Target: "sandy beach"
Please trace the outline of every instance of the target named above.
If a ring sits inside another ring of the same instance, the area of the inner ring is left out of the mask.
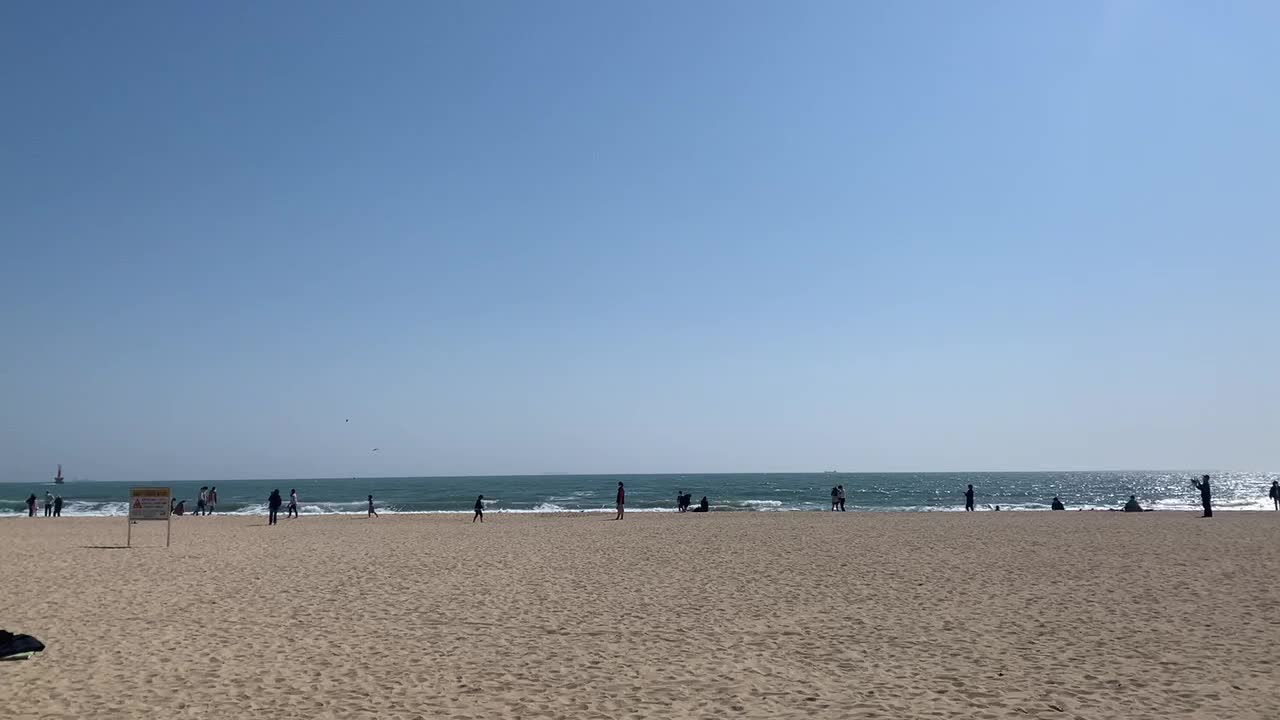
[[[665,717],[1058,718],[1277,718],[1280,708],[1280,513],[1222,513],[1208,521],[1187,513],[988,513],[784,513],[638,514],[614,523],[606,515],[490,516],[482,526],[463,516],[305,517],[270,527],[257,517],[174,518],[172,548],[164,549],[164,523],[135,525],[134,549],[124,549],[124,519],[5,520],[0,523],[1,628],[36,635],[49,649],[31,661],[0,664],[5,718],[661,718]]]

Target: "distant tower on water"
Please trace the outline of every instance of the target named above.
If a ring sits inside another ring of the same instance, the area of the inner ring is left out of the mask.
[[[57,467],[57,473],[54,479],[54,484],[64,484],[65,482],[62,472],[62,466],[59,464]]]

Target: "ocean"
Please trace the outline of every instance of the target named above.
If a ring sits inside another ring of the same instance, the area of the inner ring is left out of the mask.
[[[470,513],[477,495],[483,494],[490,513],[612,512],[617,482],[625,482],[629,512],[673,512],[677,491],[691,492],[695,506],[705,494],[713,511],[828,511],[832,486],[844,485],[850,511],[962,511],[964,488],[974,484],[978,508],[1018,511],[1047,510],[1055,494],[1071,509],[1119,509],[1131,493],[1146,507],[1161,510],[1195,510],[1200,496],[1191,483],[1202,471],[1128,472],[861,473],[785,473],[654,475],[581,475],[189,481],[143,483],[82,481],[0,484],[0,518],[25,516],[25,500],[32,492],[42,501],[46,490],[64,497],[64,516],[122,516],[125,512],[130,485],[165,485],[192,510],[201,485],[216,486],[219,497],[218,513],[246,515],[265,514],[267,494],[278,488],[286,501],[291,488],[298,491],[302,514],[364,514],[367,495],[373,494],[379,513]],[[1268,488],[1280,473],[1213,472],[1215,510],[1271,510]]]

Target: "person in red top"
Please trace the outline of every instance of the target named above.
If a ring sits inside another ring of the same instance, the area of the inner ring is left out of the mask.
[[[616,501],[617,507],[617,515],[614,520],[621,520],[624,514],[625,494],[623,483],[619,481],[618,485]]]

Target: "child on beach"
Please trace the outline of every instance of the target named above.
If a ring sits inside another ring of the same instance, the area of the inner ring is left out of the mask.
[[[370,494],[368,497],[368,513],[367,517],[378,517],[378,513],[376,512],[372,495]]]

